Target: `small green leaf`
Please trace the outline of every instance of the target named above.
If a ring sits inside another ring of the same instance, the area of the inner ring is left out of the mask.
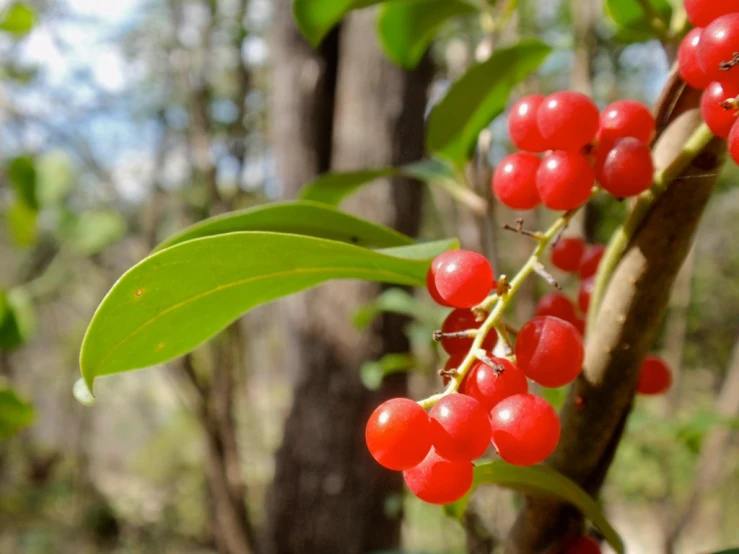
[[[445,161],[433,158],[429,158],[403,166],[401,170],[404,175],[428,183],[433,183],[441,181],[454,181],[458,178],[455,173],[454,168],[449,166]]]
[[[333,206],[338,206],[344,198],[352,194],[363,185],[376,180],[397,174],[398,170],[390,167],[381,168],[351,172],[333,172],[327,173],[304,185],[300,190],[299,196],[303,200],[318,202]]]
[[[38,201],[41,206],[51,206],[58,205],[63,199],[74,187],[74,182],[72,168],[69,158],[64,154],[60,152],[51,152],[36,159],[37,185],[37,195]]]
[[[8,180],[15,192],[17,199],[22,202],[33,211],[37,211],[39,207],[37,196],[37,181],[35,161],[33,157],[29,156],[20,156],[9,161],[7,167],[7,172]]]
[[[416,362],[414,357],[409,354],[387,354],[379,360],[365,362],[360,369],[360,376],[363,383],[368,389],[373,390],[379,389],[384,378],[388,375],[395,373],[411,370],[414,366]]]
[[[36,20],[36,12],[28,4],[21,2],[16,2],[3,11],[0,15],[0,30],[10,33],[19,37],[25,35],[34,27]]]
[[[367,247],[387,247],[413,244],[413,239],[391,229],[340,211],[328,205],[304,201],[274,203],[229,213],[211,218],[190,227],[166,240],[154,250],[157,251],[192,239],[239,231],[263,231],[280,232],[311,236],[355,244]]]
[[[82,213],[72,221],[65,235],[66,239],[75,251],[86,256],[97,254],[112,244],[124,237],[126,232],[126,223],[122,216],[112,211],[91,211]]]
[[[359,329],[364,329],[368,327],[379,313],[388,312],[404,315],[425,323],[436,326],[440,318],[440,309],[436,306],[431,306],[428,302],[423,302],[412,294],[404,290],[396,288],[392,288],[383,292],[373,301],[364,306],[355,313],[353,319],[354,326]]]
[[[7,223],[10,229],[12,239],[16,245],[24,247],[32,246],[36,243],[38,236],[37,222],[38,212],[23,202],[19,201],[14,201],[10,206],[7,212]]]
[[[406,69],[411,69],[417,66],[434,38],[438,29],[446,22],[453,17],[477,13],[478,9],[468,3],[457,0],[431,0],[424,2],[386,3],[381,7],[378,22],[378,32],[382,46],[389,58]]]
[[[671,17],[673,8],[668,0],[607,0],[606,6],[607,13],[619,28],[623,38],[629,41],[644,40],[655,36],[657,27],[667,30]],[[648,10],[644,10],[644,3],[648,5]]]
[[[424,283],[430,259],[454,245],[453,240],[375,251],[340,242],[298,235],[260,232],[236,232],[191,240],[160,251],[136,265],[119,279],[98,308],[84,338],[80,362],[83,376],[91,391],[93,380],[97,377],[155,365],[185,354],[213,336],[250,309],[281,297],[310,288],[332,279],[359,279],[404,285],[418,286]]]
[[[622,539],[608,521],[599,505],[577,484],[558,472],[546,466],[540,465],[525,467],[512,466],[502,461],[492,461],[475,466],[473,487],[489,484],[493,484],[515,490],[530,495],[540,496],[545,495],[552,496],[571,504],[577,508],[598,528],[612,548],[619,554],[624,554],[624,545]]]
[[[19,288],[11,290],[7,293],[0,291],[0,349],[5,350],[17,349],[27,342],[33,335],[36,329],[36,318],[32,300],[25,290]]]
[[[432,153],[450,161],[457,167],[462,167],[473,151],[479,134],[494,118],[503,112],[513,88],[521,82],[541,65],[551,51],[550,47],[536,40],[527,40],[509,48],[497,50],[489,60],[473,66],[452,86],[447,94],[433,109],[429,117],[427,136],[427,147]]]
[[[22,399],[12,390],[0,384],[0,440],[5,439],[15,434],[32,423],[34,416],[34,411],[31,405]]]

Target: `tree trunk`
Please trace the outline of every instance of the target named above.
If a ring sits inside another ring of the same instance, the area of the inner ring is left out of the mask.
[[[359,554],[398,546],[401,514],[387,502],[402,491],[400,474],[384,470],[371,459],[363,442],[366,417],[385,397],[405,394],[405,376],[393,375],[377,394],[366,389],[360,381],[360,364],[391,352],[406,352],[409,346],[403,331],[404,319],[393,315],[381,316],[371,331],[359,332],[350,325],[353,312],[376,296],[380,287],[369,283],[338,282],[304,294],[285,302],[288,330],[286,348],[287,367],[296,380],[293,406],[286,423],[283,443],[277,453],[275,479],[270,493],[265,545],[268,553],[324,554],[328,553]],[[410,162],[423,155],[423,117],[430,74],[428,68],[407,74],[386,60],[374,40],[372,11],[353,14],[343,25],[339,42],[334,35],[320,53],[312,52],[298,35],[283,6],[279,9],[276,38],[282,44],[276,51],[274,84],[275,146],[278,167],[288,195],[294,195],[298,187],[324,170],[329,150],[332,169],[342,170]],[[390,183],[371,186],[346,203],[349,209],[413,235],[417,232],[420,219],[421,185],[396,178]],[[330,89],[336,83],[335,97]]]

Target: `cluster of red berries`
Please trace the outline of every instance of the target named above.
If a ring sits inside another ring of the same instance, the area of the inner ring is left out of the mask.
[[[573,210],[587,201],[596,182],[616,197],[623,198],[638,195],[652,186],[654,169],[649,143],[655,134],[655,120],[648,108],[639,102],[628,100],[613,102],[602,113],[589,97],[574,91],[560,91],[548,96],[530,95],[521,99],[513,106],[508,122],[510,139],[522,151],[509,155],[498,166],[493,176],[492,187],[498,199],[508,207],[518,210],[531,210],[541,203],[551,210]],[[544,153],[542,159],[535,153]]]
[[[696,27],[684,37],[678,52],[678,65],[681,78],[692,87],[704,91],[701,100],[701,110],[703,119],[715,135],[728,140],[730,153],[735,162],[739,163],[739,125],[735,125],[739,111],[739,18],[739,0],[685,0],[685,7],[690,21]]]

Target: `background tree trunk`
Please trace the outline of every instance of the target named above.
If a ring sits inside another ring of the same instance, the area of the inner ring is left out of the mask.
[[[327,553],[358,554],[398,546],[400,531],[400,511],[389,509],[393,495],[401,492],[401,475],[381,469],[370,457],[364,444],[365,419],[385,397],[405,394],[405,375],[394,375],[377,394],[366,389],[360,381],[360,364],[391,352],[406,352],[409,346],[403,331],[405,319],[392,315],[381,316],[370,332],[358,333],[350,323],[353,313],[379,293],[378,285],[341,281],[286,301],[287,333],[285,344],[288,369],[295,378],[294,403],[285,427],[283,443],[276,456],[276,473],[269,500],[265,545],[268,553]],[[312,51],[295,29],[286,0],[280,4],[275,25],[274,123],[276,159],[286,195],[292,197],[300,186],[326,169],[344,170],[414,161],[423,155],[423,119],[430,73],[427,66],[413,73],[404,72],[385,59],[374,38],[372,10],[351,15],[344,23],[339,36],[332,34],[319,52]],[[412,235],[419,229],[422,190],[419,184],[396,178],[389,183],[371,186],[346,203],[348,209]]]

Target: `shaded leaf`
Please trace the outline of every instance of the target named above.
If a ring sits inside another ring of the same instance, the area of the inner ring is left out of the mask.
[[[645,10],[640,0],[606,0],[606,11],[619,29],[620,37],[627,41],[644,40],[655,36],[655,19],[657,25],[662,25],[665,29],[668,28],[673,9],[668,0],[644,0],[651,9]]]
[[[354,315],[353,322],[357,329],[366,329],[379,313],[387,312],[405,315],[436,327],[440,319],[440,309],[420,300],[410,293],[404,290],[396,288],[392,288],[383,292],[373,301],[360,308]]]
[[[28,341],[36,331],[36,320],[34,307],[31,297],[22,289],[14,289],[6,293],[0,290],[0,349],[7,350],[17,349]]]
[[[64,154],[60,152],[52,152],[36,158],[37,186],[37,195],[38,201],[41,206],[54,206],[61,202],[67,194],[73,189],[74,185],[72,166],[68,157]]]
[[[15,434],[32,423],[34,418],[34,411],[32,406],[27,402],[22,399],[12,390],[0,384],[0,440],[7,438]]]
[[[362,364],[360,371],[360,375],[362,382],[368,389],[373,390],[379,389],[385,376],[395,373],[412,370],[415,364],[415,359],[411,354],[388,354],[384,356],[379,360],[373,361],[368,361]]]
[[[16,198],[30,209],[36,211],[39,207],[37,196],[37,182],[35,162],[34,158],[30,156],[20,156],[9,160],[7,167],[7,174],[9,182],[16,194]]]
[[[126,232],[126,223],[122,216],[112,211],[92,211],[84,212],[69,222],[65,234],[65,238],[78,253],[87,256],[96,254],[124,237]]]
[[[21,2],[17,2],[12,4],[0,14],[0,30],[10,33],[19,37],[28,33],[34,26],[36,22],[36,13],[32,7],[25,3]]]
[[[351,172],[333,172],[327,173],[304,185],[299,191],[299,195],[302,200],[307,200],[335,206],[339,205],[344,198],[352,194],[363,185],[376,180],[397,174],[397,169],[388,167]]]

